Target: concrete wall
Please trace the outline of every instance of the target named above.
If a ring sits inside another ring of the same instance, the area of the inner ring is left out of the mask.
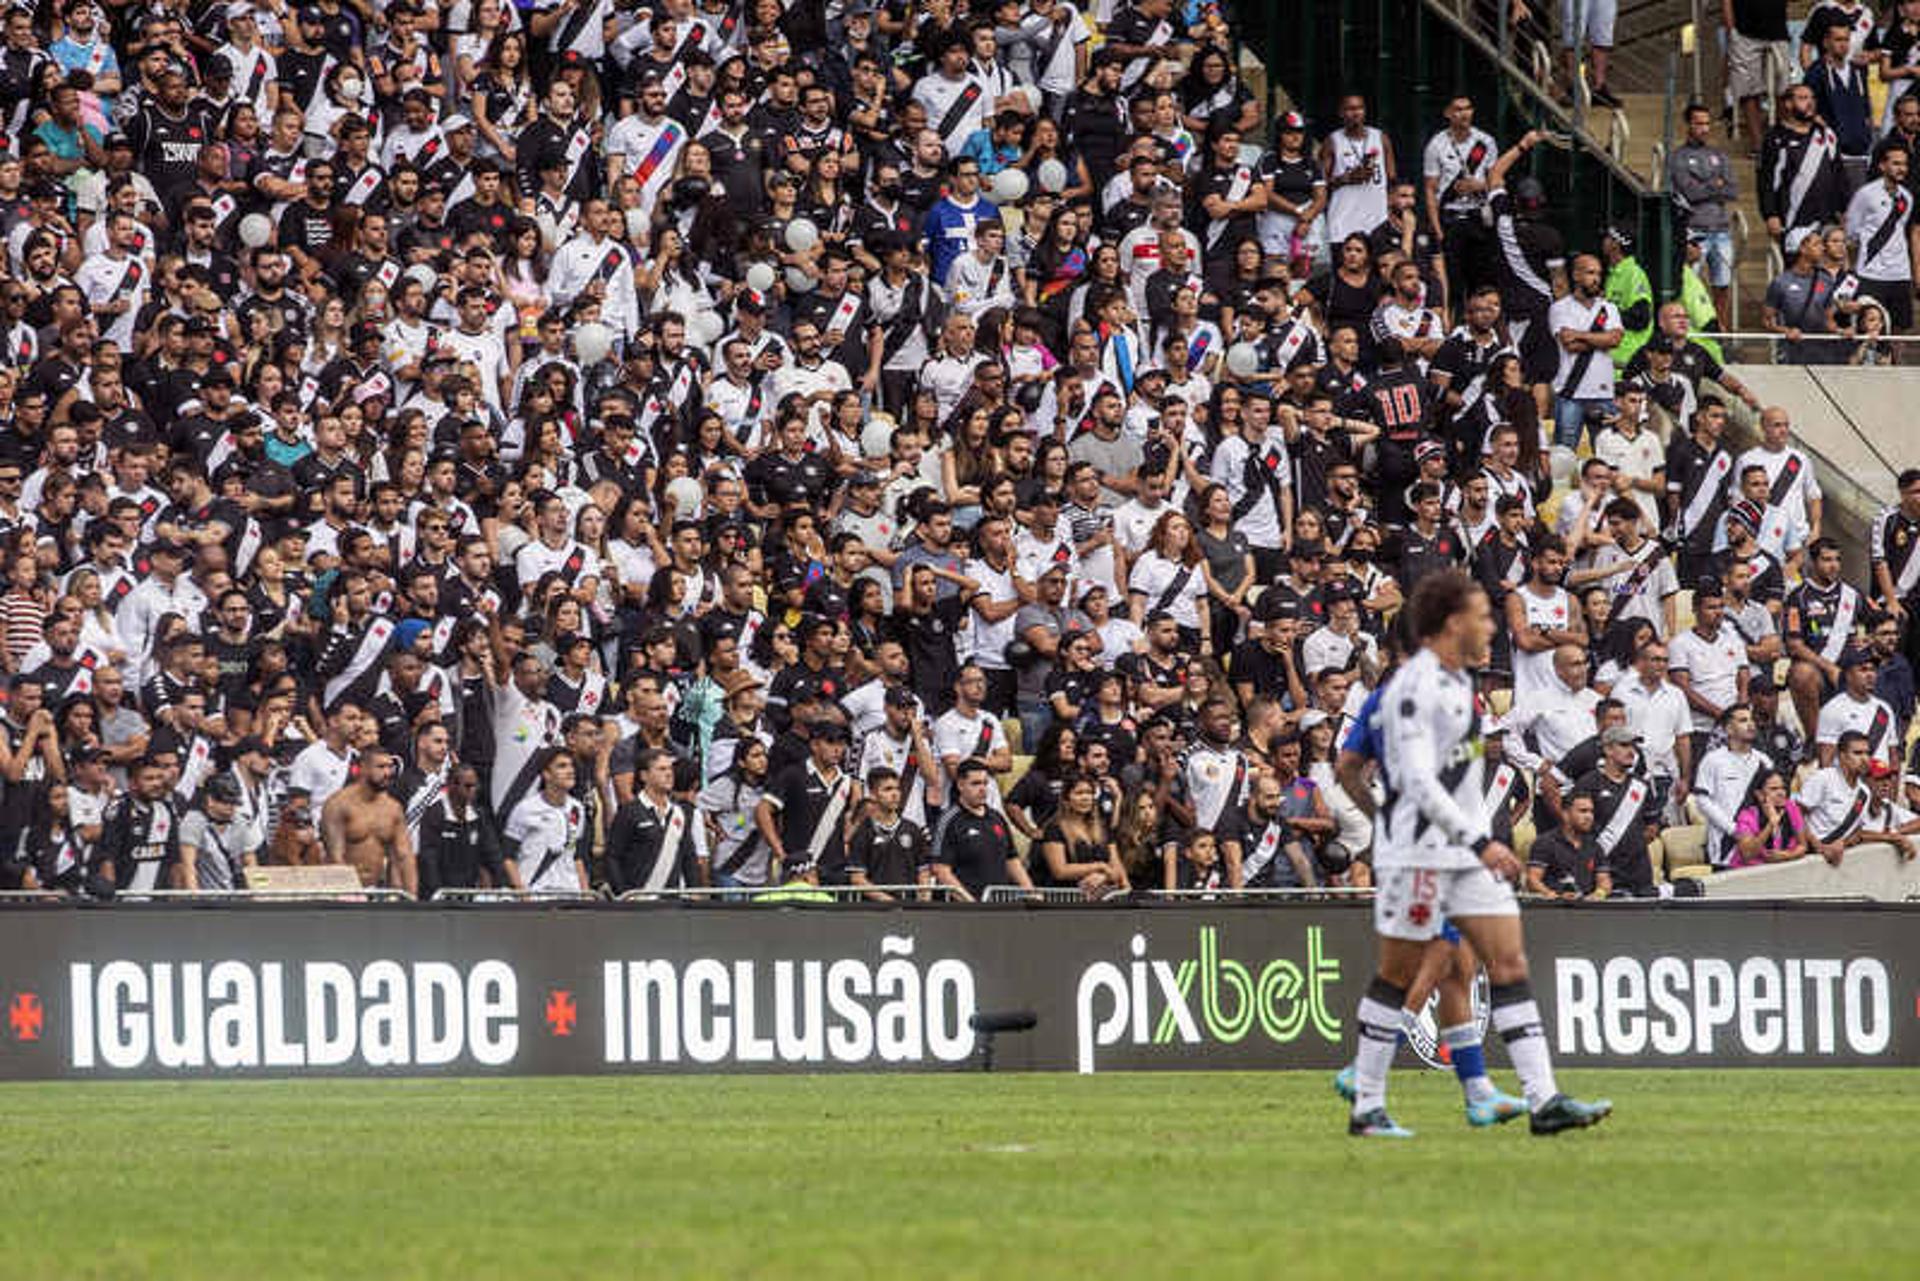
[[[1896,474],[1907,466],[1920,465],[1920,369],[1871,369],[1742,364],[1732,370],[1767,405],[1781,405],[1789,411],[1796,441],[1813,457],[1825,497],[1824,532],[1841,540],[1850,581],[1867,583],[1867,527],[1881,508],[1897,499]],[[1752,441],[1749,432],[1736,432],[1741,448]]]
[[[1920,897],[1920,860],[1905,859],[1891,845],[1860,845],[1846,852],[1839,867],[1830,866],[1821,858],[1810,856],[1793,862],[1718,873],[1701,881],[1708,899],[1868,898],[1890,902]]]

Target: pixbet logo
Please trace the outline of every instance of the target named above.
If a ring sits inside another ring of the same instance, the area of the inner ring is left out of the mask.
[[[1227,1045],[1240,1043],[1256,1025],[1273,1043],[1291,1044],[1310,1028],[1323,1040],[1338,1043],[1342,1025],[1329,1006],[1326,989],[1340,978],[1340,963],[1327,955],[1319,927],[1305,929],[1305,962],[1272,958],[1256,974],[1246,963],[1221,955],[1219,931],[1211,926],[1198,930],[1198,955],[1179,960],[1149,958],[1147,936],[1136,933],[1130,940],[1131,963],[1095,962],[1083,971],[1076,990],[1076,1038],[1078,1071],[1094,1072],[1097,1049],[1123,1043],[1133,1045],[1199,1044],[1208,1038]]]

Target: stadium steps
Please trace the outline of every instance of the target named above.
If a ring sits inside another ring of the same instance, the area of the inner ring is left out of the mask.
[[[1669,145],[1667,134],[1669,127],[1675,142],[1684,137],[1683,111],[1687,104],[1684,90],[1673,99],[1671,122],[1667,117],[1668,101],[1663,91],[1633,91],[1619,93],[1623,107],[1618,111],[1596,111],[1588,125],[1627,169],[1665,191],[1664,158]],[[1736,329],[1753,330],[1760,327],[1761,302],[1774,273],[1768,254],[1769,247],[1757,200],[1754,166],[1741,139],[1727,140],[1716,125],[1714,142],[1731,156],[1739,189],[1736,222]],[[1745,236],[1740,234],[1744,218]]]

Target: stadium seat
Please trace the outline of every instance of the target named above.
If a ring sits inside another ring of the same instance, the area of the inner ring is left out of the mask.
[[[1012,751],[1017,754],[1025,750],[1022,727],[1020,721],[1014,717],[1007,717],[1001,723]]]
[[[1487,693],[1488,710],[1495,716],[1503,718],[1509,714],[1512,708],[1513,692],[1511,688],[1496,688]]]
[[[1034,761],[1034,756],[1015,754],[1008,770],[997,776],[997,781],[1003,795],[1012,790],[1030,769]]]
[[[1537,832],[1531,819],[1523,819],[1514,825],[1512,847],[1516,856],[1524,863],[1528,857],[1531,848],[1537,838]]]
[[[1693,606],[1693,590],[1683,588],[1676,596],[1676,633],[1691,629],[1695,621]]]
[[[1664,856],[1656,861],[1656,867],[1664,866],[1665,879],[1670,880],[1704,874],[1710,871],[1705,854],[1706,827],[1702,824],[1690,824],[1685,826],[1668,827],[1663,830],[1659,842]]]

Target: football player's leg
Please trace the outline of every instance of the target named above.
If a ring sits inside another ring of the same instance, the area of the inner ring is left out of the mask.
[[[1476,958],[1471,947],[1450,924],[1448,928],[1460,942],[1448,950],[1447,967],[1437,984],[1436,1024],[1439,1042],[1461,1085],[1466,1102],[1470,1104],[1492,1097],[1496,1092],[1487,1074],[1479,1030],[1473,1018],[1471,992]]]
[[[1360,1000],[1356,1018],[1358,1045],[1354,1062],[1355,1072],[1353,1114],[1356,1120],[1384,1110],[1387,1078],[1401,1032],[1401,1014],[1410,986],[1417,977],[1427,944],[1438,933],[1437,888],[1433,871],[1421,869],[1395,869],[1383,875],[1374,906],[1379,961],[1377,973]]]
[[[1469,1123],[1477,1127],[1501,1124],[1527,1114],[1526,1101],[1504,1093],[1495,1086],[1486,1068],[1479,1021],[1473,1015],[1472,996],[1479,960],[1468,942],[1462,937],[1452,953],[1453,968],[1439,988],[1437,1019],[1439,1038],[1463,1091],[1466,1114]]]
[[[1492,1000],[1492,1026],[1506,1043],[1508,1054],[1522,1083],[1530,1108],[1537,1110],[1558,1093],[1540,1013],[1532,992],[1520,921],[1516,914],[1458,916],[1457,923],[1483,959],[1489,974]]]

